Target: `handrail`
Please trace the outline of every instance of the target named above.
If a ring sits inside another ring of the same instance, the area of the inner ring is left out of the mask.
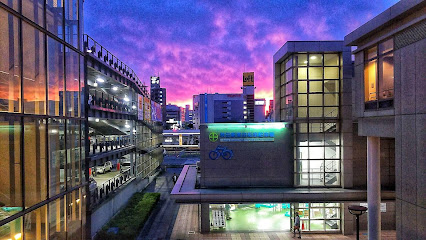
[[[147,90],[147,86],[138,78],[136,74],[132,68],[125,64],[114,55],[92,38],[86,34],[83,34],[83,37],[85,52],[90,53],[94,56],[100,60],[104,62],[112,68],[119,72],[130,79],[137,86],[141,92],[147,96],[149,95]]]

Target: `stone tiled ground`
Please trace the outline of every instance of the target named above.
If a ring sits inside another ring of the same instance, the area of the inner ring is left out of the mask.
[[[293,237],[293,234],[288,232],[270,232],[248,233],[216,233],[202,234],[199,232],[198,213],[198,205],[181,205],[176,219],[171,238],[176,240],[185,239],[218,239],[242,240],[246,239],[283,240],[298,239]],[[302,239],[324,239],[347,240],[357,239],[355,235],[349,236],[344,236],[341,234],[302,234]],[[396,240],[396,231],[382,231],[382,240]],[[366,240],[367,236],[362,231],[360,238]]]

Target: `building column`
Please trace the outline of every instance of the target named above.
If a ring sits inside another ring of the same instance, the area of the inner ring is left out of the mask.
[[[376,240],[381,239],[381,217],[380,206],[381,198],[380,165],[380,137],[372,137],[368,136],[367,139],[367,189],[368,211],[368,235],[369,239]]]
[[[201,214],[200,218],[201,222],[201,233],[206,233],[210,232],[210,225],[209,208],[209,204],[207,203],[202,203],[201,206]]]

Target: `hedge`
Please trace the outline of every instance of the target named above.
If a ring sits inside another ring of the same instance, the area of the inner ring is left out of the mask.
[[[98,232],[95,239],[98,240],[107,240],[130,239],[136,239],[139,233],[159,199],[160,199],[160,193],[135,193],[129,201],[125,208],[120,211],[115,217]],[[118,228],[118,233],[108,232],[109,228]]]

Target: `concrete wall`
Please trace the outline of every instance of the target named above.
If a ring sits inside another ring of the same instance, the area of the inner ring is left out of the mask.
[[[116,214],[123,208],[134,193],[142,191],[146,187],[147,187],[152,180],[155,179],[156,175],[144,179],[136,178],[130,182],[119,191],[112,195],[109,199],[104,202],[93,211],[90,217],[91,219],[91,235],[93,239],[96,234],[104,225],[110,221],[112,217]]]
[[[268,129],[268,122],[263,125],[256,124],[260,129],[243,128],[246,124],[213,124],[203,125],[200,127],[201,187],[245,187],[268,186],[293,187],[293,150],[292,146],[293,142],[292,138],[293,128],[286,128],[278,130],[274,129]],[[220,136],[220,133],[239,132],[275,132],[274,141],[262,142],[258,141],[254,142],[221,142],[221,137],[215,142],[209,141],[209,133],[214,132]],[[215,160],[210,159],[209,152],[215,150],[217,146],[223,146],[232,151],[234,156],[228,160],[221,157]],[[238,125],[243,127],[236,129],[233,126]],[[221,125],[221,128],[213,128],[213,126]]]

